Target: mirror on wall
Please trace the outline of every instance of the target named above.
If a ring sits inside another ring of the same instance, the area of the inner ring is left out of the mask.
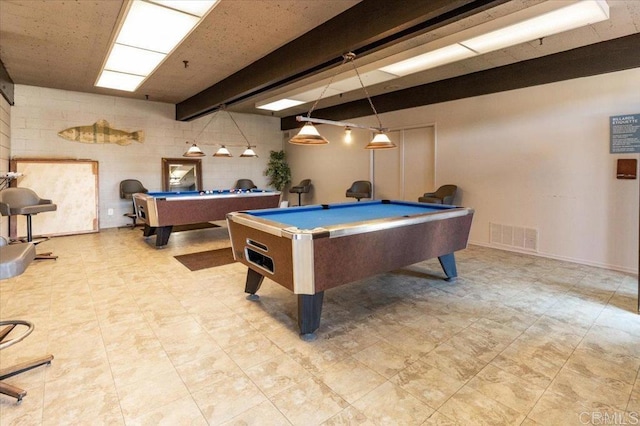
[[[203,190],[202,179],[201,159],[169,158],[162,158],[162,179],[163,177],[162,187],[163,191],[186,191]]]

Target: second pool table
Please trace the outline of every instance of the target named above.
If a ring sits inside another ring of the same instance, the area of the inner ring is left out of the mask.
[[[454,252],[466,248],[474,210],[461,207],[400,201],[378,200],[365,202],[356,202],[230,213],[227,219],[234,257],[248,267],[245,290],[253,300],[265,276],[298,294],[298,325],[304,339],[313,339],[315,330],[319,327],[324,291],[351,282],[433,258],[438,258],[448,280],[454,280],[457,274]]]
[[[164,247],[168,242],[173,226],[193,224],[225,219],[227,213],[240,210],[247,210],[273,208],[278,206],[281,194],[279,191],[255,189],[251,190],[215,190],[199,191],[138,193],[133,196],[134,205],[138,219],[145,224],[143,234],[146,238],[156,234],[155,247]]]

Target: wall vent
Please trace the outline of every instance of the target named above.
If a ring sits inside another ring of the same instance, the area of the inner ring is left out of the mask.
[[[538,250],[538,233],[537,229],[498,224],[490,223],[490,244],[494,244],[513,247],[523,250],[537,252]]]

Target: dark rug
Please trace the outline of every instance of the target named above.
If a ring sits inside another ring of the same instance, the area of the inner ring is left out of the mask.
[[[177,225],[173,226],[172,231],[173,232],[177,232],[195,230],[210,228],[215,228],[220,226],[213,224],[212,224],[208,222],[203,222],[205,223],[201,223],[182,225]]]
[[[206,251],[183,255],[173,256],[180,262],[190,270],[195,271],[229,264],[236,261],[233,259],[232,248],[223,248],[225,249],[212,250]]]

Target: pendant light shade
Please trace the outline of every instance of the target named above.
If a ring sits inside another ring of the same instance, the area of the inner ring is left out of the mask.
[[[183,157],[204,157],[205,155],[199,147],[194,143],[183,155]]]
[[[311,123],[306,123],[301,129],[297,135],[292,138],[288,141],[293,144],[304,145],[322,145],[330,143],[327,139],[320,135],[318,131],[315,126]]]
[[[378,123],[378,127],[369,127],[356,124],[316,118],[310,116],[331,84],[337,72],[331,78],[305,117],[301,116],[296,117],[296,121],[305,121],[304,125],[297,135],[288,141],[293,144],[304,145],[318,145],[329,144],[328,140],[319,134],[313,123],[322,124],[326,124],[345,127],[345,142],[350,144],[351,138],[351,128],[355,127],[357,128],[368,129],[377,132],[376,137],[364,148],[371,149],[381,149],[396,148],[396,145],[392,143],[384,133],[385,129],[382,124],[370,96],[354,63],[355,53],[349,52],[343,55],[343,60],[342,64],[350,62],[376,119]]]
[[[379,131],[374,137],[370,143],[364,149],[389,149],[396,148],[396,146],[389,138],[385,133]]]
[[[213,155],[213,157],[232,157],[231,153],[229,151],[225,146],[226,145],[222,145]]]
[[[246,147],[248,148],[239,156],[242,157],[258,157],[254,150],[250,147]]]

